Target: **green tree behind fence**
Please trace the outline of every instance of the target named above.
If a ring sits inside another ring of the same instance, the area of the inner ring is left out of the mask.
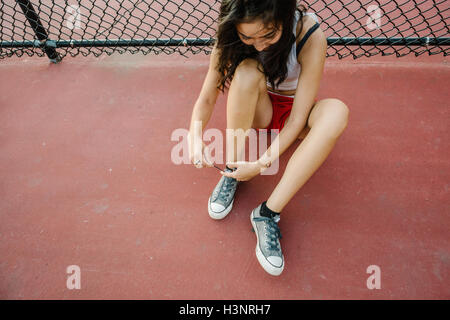
[[[68,54],[72,56],[93,54],[97,56],[105,53],[109,55],[118,52],[168,54],[177,53],[184,55],[203,53],[209,54],[213,46],[220,4],[219,0],[134,0],[94,0],[90,1],[82,0],[2,0],[0,7],[0,58],[28,55],[47,56],[54,62],[58,62]],[[355,58],[394,54],[399,57],[411,54],[418,56],[425,53],[448,55],[450,42],[449,33],[449,0],[425,1],[391,1],[338,0],[322,1],[300,1],[308,10],[316,14],[328,40],[327,56],[350,57]]]

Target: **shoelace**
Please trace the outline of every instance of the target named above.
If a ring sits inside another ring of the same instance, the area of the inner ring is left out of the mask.
[[[237,182],[238,181],[233,178],[226,177],[224,176],[225,181],[224,182],[222,185],[218,195],[218,199],[219,198],[224,201],[227,201],[228,198],[231,193],[232,190],[234,189]]]
[[[281,232],[279,228],[277,223],[279,219],[277,221],[276,219],[267,217],[262,216],[258,217],[254,217],[253,220],[256,222],[262,222],[262,221],[266,222],[267,226],[267,231],[268,231],[267,235],[269,239],[269,241],[267,241],[270,250],[274,251],[278,251],[279,249],[277,243],[277,239],[281,239],[282,237]]]

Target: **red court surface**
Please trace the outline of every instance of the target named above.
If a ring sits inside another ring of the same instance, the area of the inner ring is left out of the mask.
[[[283,210],[280,223],[286,268],[280,277],[272,277],[263,270],[255,256],[256,237],[252,231],[249,217],[251,210],[271,195],[300,139],[281,156],[278,175],[257,177],[239,185],[232,212],[222,221],[211,220],[207,210],[207,201],[220,176],[216,168],[197,169],[191,165],[175,165],[171,160],[171,151],[179,142],[170,140],[172,133],[179,128],[188,129],[192,110],[207,70],[209,56],[200,55],[192,57],[116,54],[111,56],[66,58],[58,65],[50,64],[46,58],[13,58],[0,60],[0,299],[449,299],[450,159],[449,137],[450,109],[449,101],[450,71],[448,58],[442,56],[374,57],[359,60],[328,58],[318,98],[339,98],[351,108],[349,124],[328,158]],[[226,96],[221,95],[207,128],[217,128],[224,133],[226,126]],[[70,290],[66,287],[67,266],[80,266],[82,288]],[[372,265],[380,266],[382,288],[369,290],[367,268]]]

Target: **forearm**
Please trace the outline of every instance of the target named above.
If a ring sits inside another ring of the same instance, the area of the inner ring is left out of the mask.
[[[293,123],[286,123],[282,130],[278,134],[264,154],[257,160],[260,165],[264,168],[268,168],[275,161],[295,142],[301,131],[304,125]],[[306,125],[306,119],[305,122]]]
[[[195,104],[193,109],[190,123],[189,132],[194,132],[195,124],[198,121],[202,122],[201,123],[201,132],[204,132],[203,131],[210,119],[213,111],[214,106],[204,102],[198,100]]]

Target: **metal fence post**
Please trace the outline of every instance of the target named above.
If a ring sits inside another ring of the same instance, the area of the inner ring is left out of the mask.
[[[49,58],[51,62],[56,63],[61,62],[61,57],[56,50],[56,42],[48,39],[48,35],[41,22],[38,15],[36,13],[32,4],[29,0],[15,0],[19,4],[31,27],[34,31],[39,41],[39,45],[38,46],[42,48]]]

